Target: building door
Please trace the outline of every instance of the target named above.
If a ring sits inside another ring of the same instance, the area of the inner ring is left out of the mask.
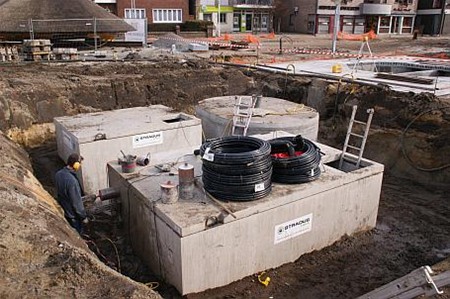
[[[400,22],[400,17],[396,16],[392,18],[392,22],[391,33],[397,34],[401,33],[400,30],[401,29]]]
[[[252,29],[252,14],[248,13],[247,12],[245,16],[246,20],[246,31],[251,31]]]
[[[241,18],[240,14],[236,14],[236,12],[233,16],[233,30],[234,32],[238,32],[240,31],[241,23]]]
[[[263,16],[262,14],[261,21],[261,32],[268,32],[268,24],[269,16],[264,14]]]
[[[254,33],[256,34],[261,31],[260,28],[260,21],[259,21],[260,19],[258,15],[255,15],[253,18],[253,26],[252,28]]]
[[[307,33],[311,34],[315,34],[316,32],[315,33],[316,26],[315,28],[316,20],[316,15],[308,15],[307,32]]]
[[[371,31],[372,29],[376,34],[378,30],[378,16],[367,16],[366,19],[364,31],[367,32]]]

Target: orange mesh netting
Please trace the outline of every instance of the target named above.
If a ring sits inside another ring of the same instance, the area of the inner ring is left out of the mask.
[[[342,32],[338,32],[338,39],[343,40],[351,40],[358,41],[371,40],[376,38],[377,36],[373,30],[370,30],[369,32],[362,34],[351,34]]]

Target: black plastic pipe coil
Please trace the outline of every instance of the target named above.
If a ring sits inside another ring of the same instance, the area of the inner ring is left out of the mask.
[[[320,149],[312,142],[299,136],[292,137],[283,137],[270,140],[271,148],[273,170],[272,181],[280,183],[293,184],[309,182],[318,178],[321,173],[320,166],[321,156]],[[291,154],[287,157],[277,157],[273,154],[278,154],[281,153],[286,153]],[[295,154],[296,151],[304,152],[301,155],[297,156]]]
[[[203,163],[203,173],[202,177],[205,190],[217,199],[235,201],[248,201],[260,199],[269,194],[271,190],[272,160],[270,155],[271,147],[268,142],[256,138],[244,136],[229,136],[208,141],[203,144],[200,149],[200,153]]]

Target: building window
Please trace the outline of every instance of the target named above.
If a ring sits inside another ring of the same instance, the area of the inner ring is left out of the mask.
[[[227,23],[226,20],[226,13],[220,13],[220,23],[224,23],[223,24]]]
[[[380,26],[383,27],[389,27],[390,25],[390,17],[381,17],[380,20]]]
[[[343,6],[339,9],[343,10],[352,11],[358,11],[359,9],[359,7],[351,6]],[[333,12],[336,8],[336,6],[319,6],[319,10],[333,10]]]
[[[204,14],[203,16],[203,20],[206,21],[212,21],[212,14]]]
[[[153,9],[153,22],[156,23],[181,23],[182,21],[182,10],[180,9]]]
[[[146,17],[146,10],[144,9],[125,9],[125,19],[145,19]]]
[[[413,18],[409,17],[404,17],[403,22],[403,27],[407,27],[411,28],[413,23]]]

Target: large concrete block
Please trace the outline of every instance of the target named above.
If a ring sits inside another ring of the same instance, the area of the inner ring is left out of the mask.
[[[318,180],[309,183],[294,185],[274,184],[271,194],[257,201],[243,202],[224,202],[220,205],[205,196],[200,183],[196,184],[193,200],[180,200],[173,204],[165,204],[160,201],[160,185],[170,180],[176,184],[177,177],[161,174],[154,168],[148,167],[143,170],[141,178],[131,177],[121,172],[115,161],[108,164],[110,185],[121,189],[123,218],[130,234],[133,249],[154,272],[176,287],[183,294],[193,293],[225,285],[249,275],[294,261],[304,254],[330,245],[344,236],[375,227],[378,209],[383,172],[383,165],[364,159],[361,168],[348,172],[341,171],[332,166],[340,157],[340,151],[321,144],[317,144],[325,154],[322,159],[324,171]],[[196,181],[201,182],[201,160],[191,157],[187,161],[195,166]],[[224,211],[223,205],[230,209],[236,218]]]
[[[84,158],[80,175],[82,183],[86,192],[93,193],[108,186],[106,167],[107,162],[122,156],[121,152],[138,156],[150,154],[152,163],[159,163],[164,162],[174,157],[180,157],[185,154],[190,153],[201,145],[201,121],[193,116],[173,111],[169,108],[161,105],[133,108],[84,114],[74,116],[60,117],[54,119],[58,151],[59,156],[65,161],[70,154],[74,152],[81,154]]]

